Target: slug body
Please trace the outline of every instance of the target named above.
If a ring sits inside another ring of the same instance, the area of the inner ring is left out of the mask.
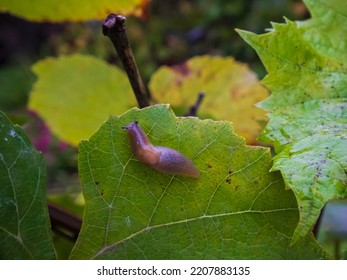
[[[165,173],[181,175],[197,178],[200,176],[199,172],[190,159],[189,159],[177,151],[170,148],[158,146],[153,146],[149,140],[147,136],[139,126],[137,121],[135,121],[126,126],[122,127],[122,128],[127,130],[133,152],[138,160],[142,163],[147,165],[158,171]]]

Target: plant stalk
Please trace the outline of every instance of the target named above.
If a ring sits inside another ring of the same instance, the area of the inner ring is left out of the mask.
[[[197,114],[197,112],[205,96],[205,93],[204,92],[200,92],[198,95],[196,102],[191,106],[189,110],[185,115],[186,116],[196,116]]]
[[[104,35],[109,37],[113,44],[121,61],[126,72],[131,85],[136,97],[138,104],[140,108],[146,107],[150,105],[149,99],[149,95],[143,82],[141,77],[133,54],[126,34],[126,29],[125,22],[126,18],[123,15],[109,14],[102,25]]]

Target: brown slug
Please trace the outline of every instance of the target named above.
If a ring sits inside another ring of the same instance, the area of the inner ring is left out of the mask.
[[[159,146],[153,146],[142,129],[138,125],[138,121],[134,121],[128,125],[121,128],[128,130],[128,136],[130,140],[132,150],[136,157],[140,162],[145,164],[160,172],[188,176],[197,178],[201,177],[199,172],[190,159],[189,159],[177,151],[170,148]]]

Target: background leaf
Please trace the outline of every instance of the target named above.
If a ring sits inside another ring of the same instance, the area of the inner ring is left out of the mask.
[[[27,103],[27,96],[32,84],[34,80],[34,76],[30,69],[26,69],[21,65],[11,65],[6,67],[2,67],[0,70],[0,82],[1,86],[0,91],[0,110],[4,111],[8,111],[17,108],[25,107]]]
[[[198,111],[198,116],[204,118],[211,118],[215,120],[228,120],[233,121],[236,133],[246,138],[246,142],[254,144],[262,127],[261,122],[267,121],[264,111],[257,108],[254,105],[268,96],[268,91],[259,83],[255,74],[244,64],[237,62],[232,57],[214,57],[206,55],[190,59],[183,64],[172,67],[162,66],[152,76],[149,87],[154,98],[158,103],[170,103],[177,115],[183,115],[187,113],[196,100],[199,92],[204,92],[206,94]]]
[[[294,191],[299,204],[300,214],[300,221],[293,237],[293,243],[309,232],[315,223],[323,206],[332,199],[339,199],[347,197],[347,178],[346,174],[347,166],[347,133],[347,69],[345,60],[347,45],[345,41],[341,40],[346,34],[346,27],[347,5],[342,6],[336,1],[306,1],[312,11],[313,18],[305,22],[296,23],[286,19],[286,24],[273,24],[273,30],[267,34],[259,35],[239,30],[240,35],[256,50],[269,73],[262,82],[271,90],[272,94],[267,100],[260,103],[260,107],[270,110],[270,121],[263,132],[261,140],[274,143],[277,154],[272,170],[280,170],[285,180],[286,186]]]
[[[0,246],[0,259],[55,259],[55,254],[51,239],[50,224],[48,216],[45,185],[46,171],[43,156],[34,149],[29,140],[21,128],[12,124],[2,112],[0,112]]]
[[[56,59],[49,58],[39,62],[33,66],[33,70],[38,77],[38,81],[34,85],[33,89],[31,93],[28,107],[38,113],[46,122],[54,134],[63,140],[76,146],[82,138],[89,138],[97,129],[110,115],[119,114],[130,108],[132,105],[136,104],[135,98],[128,80],[125,74],[117,68],[113,67],[98,59],[91,56],[81,55],[74,55],[72,56],[62,56]]]
[[[308,235],[293,246],[289,246],[292,234],[298,222],[298,209],[292,192],[284,190],[283,182],[279,173],[269,173],[271,158],[268,148],[247,147],[241,138],[235,135],[229,122],[206,120],[202,121],[196,118],[176,118],[168,106],[158,105],[140,110],[135,107],[120,117],[110,117],[90,139],[81,142],[79,146],[79,167],[86,204],[81,232],[71,256],[72,259],[88,259],[92,258],[113,259],[315,259],[327,257],[316,243],[312,235]],[[199,179],[163,174],[139,163],[132,154],[127,133],[120,128],[135,120],[139,120],[139,124],[155,145],[167,146],[178,150],[193,160],[202,175]]]
[[[142,15],[142,9],[148,4],[149,0],[119,0],[115,1],[101,0],[97,1],[89,0],[80,1],[68,0],[49,0],[51,1],[39,0],[32,1],[26,0],[17,1],[7,0],[2,0],[0,6],[0,10],[10,12],[15,15],[23,17],[29,20],[38,21],[49,21],[53,22],[70,21],[82,21],[94,19],[103,19],[111,12],[125,15],[130,14]]]

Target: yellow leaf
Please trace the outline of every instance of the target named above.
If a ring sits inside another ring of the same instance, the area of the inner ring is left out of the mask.
[[[255,107],[255,104],[268,97],[268,90],[260,84],[255,74],[249,69],[247,65],[237,62],[232,57],[213,57],[208,55],[192,58],[183,64],[172,67],[163,66],[157,70],[152,77],[149,85],[154,100],[158,103],[170,103],[177,115],[182,115],[186,113],[196,100],[199,92],[205,92],[205,97],[198,112],[198,116],[202,118],[211,118],[215,120],[228,120],[233,122],[236,133],[246,138],[247,143],[254,144],[259,133],[262,127],[261,123],[267,121],[264,111]]]
[[[110,115],[119,114],[136,105],[135,98],[128,80],[125,73],[92,56],[80,55],[75,55],[71,56],[62,56],[57,59],[49,58],[39,62],[33,66],[33,70],[38,77],[38,81],[35,84],[31,93],[28,107],[38,113],[46,122],[55,135],[61,139],[73,145],[77,145],[82,138],[89,138]]]
[[[7,0],[2,0],[0,6],[0,11],[6,11],[29,20],[38,21],[49,21],[53,22],[70,21],[100,20],[105,18],[110,13],[119,13],[125,15],[133,14],[136,15],[142,15],[144,9],[148,4],[150,0],[116,0],[118,1],[100,0],[96,1],[92,0],[79,1],[67,0],[23,0],[19,1]]]

